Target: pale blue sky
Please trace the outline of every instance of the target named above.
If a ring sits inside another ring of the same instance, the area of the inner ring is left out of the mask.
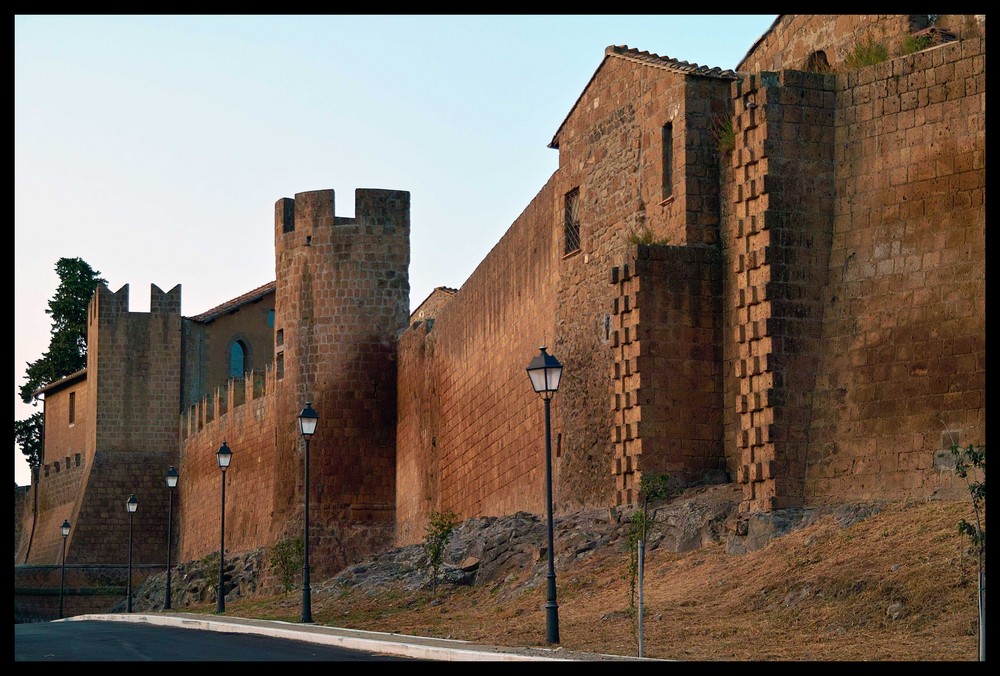
[[[734,68],[776,15],[587,15],[51,16],[15,15],[15,419],[35,411],[16,395],[27,365],[47,349],[51,324],[44,310],[58,283],[54,268],[59,257],[81,257],[104,275],[113,291],[129,283],[132,311],[148,311],[151,282],[166,290],[182,284],[182,315],[192,316],[274,279],[273,202],[306,190],[335,189],[338,215],[353,216],[355,188],[397,189],[411,191],[411,308],[438,286],[460,287],[558,166],[558,151],[546,147],[611,45],[625,45],[702,65]],[[27,485],[30,473],[15,445],[15,482]]]

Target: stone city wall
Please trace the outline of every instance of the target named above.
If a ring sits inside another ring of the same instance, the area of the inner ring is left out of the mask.
[[[824,321],[809,436],[806,493],[810,501],[826,502],[963,493],[949,467],[951,443],[985,445],[985,39],[957,41],[838,76],[835,140],[836,186],[829,278],[824,297]]]

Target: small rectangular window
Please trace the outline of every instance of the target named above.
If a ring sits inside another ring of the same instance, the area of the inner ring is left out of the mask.
[[[564,238],[564,254],[568,254],[579,250],[581,246],[580,235],[579,198],[579,188],[576,188],[565,195]]]
[[[664,200],[672,196],[672,165],[673,161],[672,144],[672,123],[668,123],[662,127],[662,197]]]
[[[75,423],[75,411],[76,393],[72,391],[69,395],[69,424],[72,425]]]
[[[284,363],[283,352],[278,352],[276,356],[276,378],[279,380],[283,379],[284,373]]]
[[[283,329],[278,329],[276,332],[276,345],[278,346],[282,346],[283,344]]]

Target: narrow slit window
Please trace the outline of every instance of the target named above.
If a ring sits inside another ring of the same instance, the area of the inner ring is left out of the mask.
[[[673,154],[672,123],[668,123],[662,127],[662,199],[666,200],[672,196],[672,174]]]
[[[76,392],[71,392],[69,395],[69,425],[73,425],[75,422],[76,396]]]
[[[564,254],[568,254],[579,250],[581,245],[580,238],[579,195],[579,188],[576,188],[565,195],[565,207],[564,230],[565,241],[564,246]]]

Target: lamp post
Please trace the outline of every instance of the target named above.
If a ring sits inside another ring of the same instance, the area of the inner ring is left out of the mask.
[[[300,432],[305,441],[304,466],[304,549],[302,595],[302,612],[301,623],[312,623],[309,560],[309,495],[310,491],[309,472],[309,448],[310,440],[315,431],[318,421],[318,415],[308,401],[305,407],[300,413],[298,417]]]
[[[138,503],[136,496],[132,494],[126,503],[127,510],[129,515],[129,529],[128,552],[128,573],[127,596],[127,612],[132,613],[132,550],[133,516],[136,511]]]
[[[61,526],[62,544],[61,575],[60,580],[59,609],[58,618],[63,619],[63,596],[65,572],[66,542],[71,526],[67,518]]]
[[[562,370],[562,366],[556,358],[546,352],[546,346],[541,346],[539,354],[529,364],[526,369],[534,391],[542,396],[544,401],[545,417],[546,479],[547,522],[548,530],[548,561],[546,619],[546,639],[549,644],[559,644],[558,611],[554,564],[551,458],[550,404],[552,396],[558,391]]]
[[[165,598],[164,609],[169,610],[172,608],[171,603],[171,561],[172,539],[172,506],[174,490],[178,484],[179,474],[178,470],[172,465],[166,473],[166,484],[169,490],[168,524],[167,543],[167,557],[166,580]]]
[[[222,473],[221,505],[220,534],[220,547],[219,556],[220,560],[219,569],[219,576],[217,594],[217,607],[216,612],[221,613],[225,612],[224,578],[224,561],[225,501],[226,471],[231,463],[232,455],[232,451],[224,440],[222,445],[217,452],[217,456],[218,464]]]

